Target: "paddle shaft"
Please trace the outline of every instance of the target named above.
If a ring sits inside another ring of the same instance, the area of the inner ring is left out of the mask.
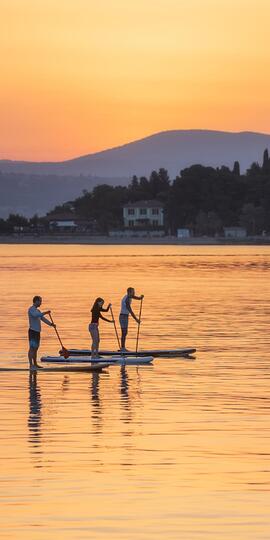
[[[61,339],[57,329],[55,325],[54,328],[59,341],[63,351],[64,349],[65,351],[65,347],[64,347]],[[50,318],[52,323],[54,324],[53,318],[52,317],[50,313],[49,312],[49,316]]]
[[[136,347],[136,356],[138,351],[139,335],[140,330],[141,316],[142,312],[143,298],[141,300],[139,315],[139,320],[137,332]]]
[[[121,347],[119,337],[115,321],[112,309],[112,307],[110,307],[110,310],[114,326],[116,336],[118,344],[119,350]]]

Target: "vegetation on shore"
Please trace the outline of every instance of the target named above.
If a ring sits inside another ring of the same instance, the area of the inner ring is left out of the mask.
[[[95,226],[95,231],[106,234],[110,229],[123,227],[122,212],[123,205],[129,202],[156,199],[164,203],[165,223],[165,230],[171,234],[175,234],[178,228],[190,228],[196,236],[221,234],[224,227],[231,226],[240,226],[245,227],[249,235],[257,235],[270,232],[270,162],[268,151],[264,150],[262,166],[253,162],[245,174],[241,174],[239,165],[236,161],[232,170],[225,166],[218,168],[196,165],[183,169],[175,179],[170,179],[166,170],[162,168],[152,172],[149,178],[134,176],[128,186],[113,186],[104,184],[94,187],[92,191],[86,191],[79,197],[54,208],[56,212],[68,212],[87,220]],[[41,224],[46,230],[46,221],[36,216],[29,220],[19,215],[10,215],[7,220],[0,219],[0,233],[12,233],[16,227],[26,227],[36,231]]]

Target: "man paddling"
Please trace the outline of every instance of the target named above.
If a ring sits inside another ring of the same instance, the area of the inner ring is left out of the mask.
[[[29,339],[29,353],[28,351],[29,366],[30,370],[35,370],[41,367],[37,363],[37,353],[40,343],[41,321],[49,326],[56,327],[56,325],[47,319],[46,320],[45,315],[50,314],[50,310],[42,312],[38,309],[42,303],[42,298],[39,296],[34,296],[33,301],[33,305],[28,309],[29,327],[28,335]]]
[[[128,327],[129,315],[131,315],[136,322],[140,325],[140,320],[136,316],[132,310],[131,303],[133,299],[138,300],[142,300],[144,297],[144,295],[139,296],[135,296],[135,290],[132,286],[127,289],[127,294],[122,298],[121,305],[121,309],[119,319],[121,330],[121,347],[120,352],[128,352],[125,346],[126,339],[128,331]]]

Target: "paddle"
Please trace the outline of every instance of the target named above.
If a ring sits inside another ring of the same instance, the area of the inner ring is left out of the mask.
[[[111,305],[110,308],[110,310],[114,326],[116,336],[118,344],[118,348],[120,349],[121,348],[120,343],[119,337],[115,321]]]
[[[137,355],[138,349],[139,335],[141,319],[142,307],[143,301],[143,297],[141,300],[139,315],[139,320],[137,332],[136,349],[136,357]]]
[[[69,354],[68,350],[64,347],[61,339],[57,329],[55,325],[54,327],[55,331],[61,346],[61,350],[59,352],[61,356],[64,356],[64,358],[68,358],[69,356]],[[50,317],[52,323],[55,324],[51,315],[51,313],[49,313],[49,317]]]

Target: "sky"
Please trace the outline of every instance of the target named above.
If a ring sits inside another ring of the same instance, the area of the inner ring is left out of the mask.
[[[173,129],[205,129],[270,132],[270,63],[269,34],[270,0],[122,0],[0,0],[0,39],[1,61],[0,106],[0,159],[8,159],[58,161],[120,145],[157,132]]]

